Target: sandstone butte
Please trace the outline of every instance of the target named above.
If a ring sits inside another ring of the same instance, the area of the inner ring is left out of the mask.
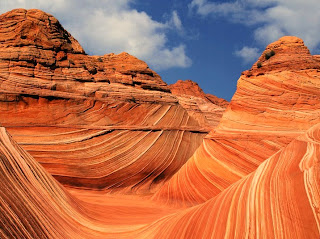
[[[0,16],[1,70],[1,110],[0,123],[8,129],[0,127],[0,238],[306,238],[320,238],[320,124],[319,109],[320,100],[319,81],[320,57],[311,55],[301,39],[294,37],[284,37],[269,45],[251,69],[243,73],[238,81],[237,90],[217,127],[212,124],[210,133],[199,143],[209,129],[212,113],[203,105],[207,100],[219,107],[225,107],[226,103],[203,94],[196,84],[189,82],[181,82],[169,87],[141,61],[126,54],[98,57],[86,55],[80,45],[61,26],[53,17],[40,11],[18,9]],[[158,185],[151,190],[153,184],[158,184],[153,174],[142,176],[145,169],[164,172]],[[72,60],[68,66],[61,66],[56,57],[60,51],[66,52],[64,62]],[[177,163],[182,157],[172,157],[180,152],[191,155],[190,159]],[[54,58],[54,66],[38,63],[42,58],[46,62]],[[179,137],[171,134],[182,131],[183,135]],[[89,62],[97,69],[90,72]],[[86,69],[81,67],[79,62],[87,64]],[[157,132],[159,137],[147,138]],[[27,34],[20,34],[29,27]],[[264,56],[272,51],[272,57]]]
[[[20,145],[25,149],[52,175],[60,182],[66,186],[82,188],[103,189],[110,191],[124,191],[128,193],[151,192],[172,176],[191,156],[201,143],[204,136],[218,123],[227,104],[221,106],[211,101],[202,102],[202,107],[217,108],[219,112],[213,116],[207,124],[201,125],[203,116],[193,112],[199,109],[185,109],[176,95],[172,94],[169,87],[158,74],[149,68],[146,63],[126,53],[97,56],[88,56],[78,42],[64,29],[56,18],[39,10],[30,10],[18,9],[1,15],[0,20],[0,124],[6,127]],[[196,104],[197,99],[190,99],[190,104]]]
[[[197,119],[200,125],[210,128],[210,127],[218,125],[221,118],[226,108],[229,103],[225,100],[210,94],[205,94],[196,82],[189,80],[184,81],[178,80],[175,84],[169,85],[172,93],[176,95],[178,99],[180,104],[187,110],[190,115]]]

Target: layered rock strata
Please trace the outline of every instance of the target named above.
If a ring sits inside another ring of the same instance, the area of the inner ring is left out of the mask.
[[[0,80],[0,123],[8,128],[13,137],[4,128],[0,127],[0,238],[7,238],[307,238],[320,238],[320,130],[319,57],[311,55],[301,39],[294,37],[285,37],[270,45],[250,70],[243,73],[238,82],[237,90],[218,126],[205,137],[201,146],[197,149],[212,122],[203,108],[210,101],[223,109],[226,103],[204,94],[193,82],[180,82],[170,88],[143,62],[125,53],[118,55],[88,56],[77,42],[52,16],[37,10],[18,9],[0,16]],[[189,98],[184,105],[181,98]]]
[[[177,96],[180,104],[186,109],[189,114],[198,121],[200,125],[205,126],[209,128],[214,128],[218,125],[221,118],[228,105],[227,101],[210,94],[205,94],[198,84],[190,80],[183,81],[179,79],[176,83],[169,86],[173,94]]]
[[[105,194],[97,195],[93,192],[88,190],[81,193],[81,200],[68,193],[63,186],[58,183],[33,157],[19,146],[12,138],[3,127],[0,127],[0,184],[1,188],[0,193],[0,238],[24,238],[28,239],[41,238],[126,238],[131,237],[131,233],[152,222],[166,215],[176,212],[169,208],[159,207],[139,197],[118,197],[115,199]],[[89,193],[90,201],[83,200]]]
[[[148,192],[155,189],[174,174],[188,159],[200,144],[202,139],[208,133],[208,128],[202,126],[179,104],[176,96],[170,93],[170,89],[157,73],[151,70],[146,63],[126,53],[97,56],[88,56],[80,45],[61,25],[54,17],[39,10],[16,9],[0,16],[0,123],[8,129],[19,144],[31,153],[56,179],[68,186],[99,189]]]
[[[306,133],[294,140],[284,148],[266,160],[254,171],[231,185],[218,195],[202,204],[164,218],[151,225],[143,232],[155,238],[306,238],[318,238],[320,234],[320,216],[319,212],[320,204],[320,124],[317,124]]]
[[[254,170],[265,160],[312,126],[320,122],[320,80],[320,62],[318,57],[311,55],[301,39],[294,37],[283,37],[274,43],[270,44],[263,53],[258,62],[262,62],[262,66],[257,69],[257,63],[253,65],[252,69],[242,74],[237,85],[237,90],[221,119],[217,128],[212,131],[205,138],[202,145],[184,167],[166,183],[153,198],[178,205],[191,205],[202,203],[218,194],[233,183],[245,176]],[[275,54],[268,58],[265,54],[273,50]],[[179,187],[183,183],[185,187]]]
[[[26,152],[13,141],[4,128],[0,128],[0,185],[7,190],[0,190],[0,223],[1,227],[0,234],[1,238],[68,238],[188,238],[227,237],[234,238],[255,237],[278,238],[317,238],[320,234],[320,211],[320,169],[319,165],[320,139],[320,124],[318,124],[261,164],[256,170],[227,188],[217,196],[200,205],[176,212],[161,206],[162,211],[155,212],[156,207],[145,201],[141,207],[136,199],[131,198],[123,199],[119,198],[115,207],[102,202],[110,200],[106,196],[96,198],[90,192],[89,197],[96,200],[94,204],[76,199],[64,190],[60,184],[50,175]],[[133,213],[135,217],[127,216],[128,211]],[[147,219],[140,219],[141,215],[146,215]],[[154,217],[149,217],[152,210]],[[144,224],[137,224],[138,220]],[[87,197],[82,194],[82,198]]]

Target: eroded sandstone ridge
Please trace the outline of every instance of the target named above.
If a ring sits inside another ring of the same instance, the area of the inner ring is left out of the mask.
[[[320,234],[320,216],[319,212],[320,204],[320,124],[318,124],[290,143],[285,147],[267,159],[254,171],[231,185],[216,196],[199,205],[162,219],[153,224],[144,232],[156,238],[289,238],[318,238]]]
[[[206,132],[216,124],[208,105],[213,104],[221,108],[226,107],[226,102],[207,95],[192,81],[181,82],[169,87],[143,62],[125,53],[117,55],[87,56],[77,42],[52,16],[38,10],[17,9],[0,16],[0,98],[0,124],[8,129],[0,127],[0,238],[232,238],[320,238],[320,57],[311,55],[301,39],[294,37],[284,37],[269,46],[250,70],[243,73],[238,82],[237,90],[219,124],[203,139]]]
[[[183,81],[179,79],[176,83],[169,86],[173,94],[176,95],[179,100],[179,102],[188,112],[192,116],[198,121],[200,125],[213,128],[218,125],[221,118],[229,103],[225,100],[210,94],[205,94],[196,82],[189,80]]]
[[[187,160],[201,143],[202,139],[210,129],[206,125],[201,125],[178,103],[178,99],[158,74],[149,68],[146,63],[127,53],[92,56],[87,55],[80,45],[61,25],[54,17],[39,10],[16,9],[0,16],[0,122],[27,151],[59,181],[68,186],[112,190],[141,191],[147,192],[161,184],[175,173]]]
[[[237,90],[221,119],[219,125],[205,137],[203,143],[191,158],[156,194],[154,199],[178,205],[192,205],[204,202],[220,193],[233,183],[255,170],[262,162],[288,144],[296,137],[303,133],[312,126],[320,122],[320,62],[318,56],[312,56],[302,40],[296,37],[284,37],[268,46],[252,69],[243,73],[238,81]],[[273,50],[275,54],[269,57],[265,55]],[[262,62],[262,66],[257,69],[257,62]],[[182,183],[185,187],[179,187]]]

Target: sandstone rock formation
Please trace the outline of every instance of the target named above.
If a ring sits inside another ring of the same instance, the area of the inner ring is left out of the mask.
[[[319,123],[306,133],[294,140],[288,145],[265,161],[253,172],[230,186],[218,195],[203,204],[169,216],[158,221],[144,231],[155,238],[306,238],[318,238],[320,234],[320,216],[319,212],[320,206],[320,127]]]
[[[155,189],[174,174],[186,161],[201,143],[208,130],[205,126],[201,126],[178,102],[177,97],[171,94],[169,88],[159,75],[148,67],[146,63],[126,53],[97,56],[88,56],[79,44],[61,25],[54,17],[39,10],[16,9],[0,16],[0,122],[9,131],[22,147],[32,154],[56,179],[68,186],[111,190],[138,191],[148,192]]]
[[[100,238],[206,238],[210,237],[251,238],[259,237],[274,238],[317,238],[320,234],[320,211],[320,169],[319,165],[320,139],[320,124],[316,124],[307,133],[294,140],[287,146],[266,160],[252,173],[233,184],[217,196],[200,205],[181,211],[174,212],[161,206],[162,211],[154,212],[156,207],[144,202],[143,207],[136,204],[139,200],[127,199],[121,205],[112,206],[99,202],[96,197],[95,205],[75,198],[64,190],[30,155],[17,145],[7,133],[4,128],[0,128],[0,153],[1,157],[0,166],[0,185],[4,190],[0,190],[0,223],[1,227],[0,234],[1,238]],[[144,225],[137,224],[141,215],[149,215],[148,219],[143,220]],[[108,201],[108,197],[104,195],[98,199]],[[150,210],[156,215],[150,218]],[[128,210],[134,217],[128,217]],[[113,219],[111,223],[109,216]]]
[[[250,71],[244,72],[238,81],[237,90],[231,101],[218,126],[206,136],[201,146],[179,172],[158,191],[154,199],[178,205],[192,205],[204,202],[217,195],[233,183],[255,170],[260,164],[310,127],[320,122],[320,70],[320,62],[317,57],[311,55],[301,39],[294,37],[285,37],[269,45],[258,61],[263,61],[262,67],[257,68],[255,63]],[[275,55],[266,60],[265,53],[274,48]],[[183,182],[184,188],[180,186]],[[298,59],[299,63],[294,60]]]
[[[243,72],[243,74],[249,77],[252,76],[262,75],[267,73],[283,71],[285,70],[288,71],[292,70],[292,71],[312,69],[319,69],[319,57],[311,55],[309,50],[304,44],[303,40],[299,38],[291,36],[284,36],[277,41],[268,45],[256,63],[252,67],[250,70]]]
[[[24,238],[28,239],[43,238],[125,238],[132,237],[130,232],[140,229],[144,225],[174,212],[172,209],[163,207],[160,208],[142,198],[123,198],[119,197],[115,199],[105,194],[99,196],[97,201],[84,201],[86,192],[83,190],[81,200],[77,199],[69,193],[24,150],[16,143],[2,126],[0,132],[0,221],[1,228],[0,233],[0,238]],[[94,198],[95,193],[91,192],[90,199]]]
[[[190,80],[183,81],[179,80],[174,84],[170,85],[171,92],[179,98],[179,102],[188,112],[188,113],[198,121],[200,125],[205,126],[212,129],[217,126],[228,104],[226,100],[222,99],[210,94],[205,94],[198,84]]]
[[[311,55],[301,39],[294,37],[284,37],[269,46],[252,68],[241,75],[236,92],[230,103],[205,94],[194,82],[187,81],[168,86],[145,63],[126,53],[100,56],[88,56],[74,38],[50,15],[38,10],[17,9],[0,16],[0,124],[6,128],[0,127],[0,238],[213,238],[320,238],[320,228],[320,57]],[[219,116],[227,106],[218,126]]]

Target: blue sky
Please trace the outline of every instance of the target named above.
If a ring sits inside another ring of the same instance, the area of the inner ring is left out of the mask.
[[[267,45],[284,35],[295,35],[302,38],[313,54],[319,54],[320,32],[320,5],[318,0],[239,0],[235,1],[193,0],[102,0],[1,0],[0,5],[1,14],[15,8],[37,8],[50,13],[59,19],[62,24],[81,44],[88,54],[102,55],[110,52],[119,53],[125,51],[147,62],[151,68],[158,72],[168,84],[174,83],[179,79],[190,79],[198,83],[205,92],[230,100],[236,89],[236,83],[242,71],[250,68]]]

